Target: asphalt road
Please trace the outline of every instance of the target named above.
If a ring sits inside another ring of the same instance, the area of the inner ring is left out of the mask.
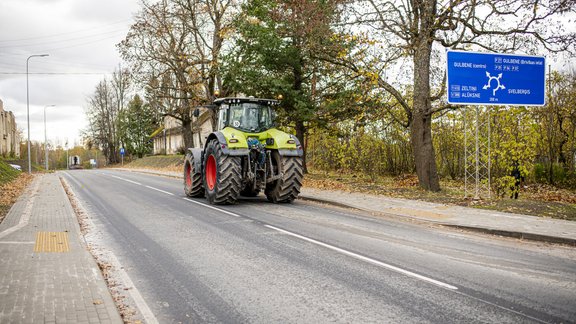
[[[217,207],[207,205],[205,199],[188,199],[183,195],[182,180],[111,170],[75,170],[61,173],[89,213],[107,248],[116,255],[160,323],[239,323],[318,323],[335,322],[358,323],[519,323],[544,322],[557,323],[576,322],[576,254],[573,248],[521,242],[388,219],[301,201],[290,204],[270,204],[263,196],[241,200],[238,205]]]

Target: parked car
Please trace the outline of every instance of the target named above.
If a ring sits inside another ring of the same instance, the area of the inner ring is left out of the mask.
[[[10,164],[10,166],[19,171],[22,171],[22,169],[20,165],[12,164]]]

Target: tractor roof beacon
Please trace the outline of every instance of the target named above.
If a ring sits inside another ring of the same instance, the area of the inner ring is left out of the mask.
[[[211,204],[235,204],[240,196],[255,197],[263,190],[268,200],[275,203],[292,202],[299,194],[303,178],[302,147],[296,137],[274,128],[275,113],[273,107],[279,104],[278,100],[269,99],[232,97],[234,98],[218,98],[210,108],[217,110],[218,122],[217,131],[211,133],[207,138],[204,148],[188,148],[184,165],[184,191],[188,197],[206,197]],[[196,110],[193,115],[198,116],[200,111]]]

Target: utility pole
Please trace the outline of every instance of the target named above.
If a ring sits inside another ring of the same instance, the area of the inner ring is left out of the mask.
[[[28,165],[28,173],[31,174],[31,154],[30,143],[31,145],[30,136],[30,119],[29,114],[30,116],[29,109],[29,60],[33,57],[45,57],[49,55],[47,54],[41,54],[39,55],[31,55],[27,58],[26,63],[26,88],[27,110],[27,132],[28,136],[27,141]]]
[[[46,108],[49,107],[53,107],[56,105],[49,105],[44,107],[44,122],[45,140],[44,148],[45,150],[45,170],[48,171],[49,169],[49,163],[48,161],[49,157],[47,143],[47,136],[46,117]]]

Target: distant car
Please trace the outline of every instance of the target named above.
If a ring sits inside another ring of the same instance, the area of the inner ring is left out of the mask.
[[[10,166],[19,171],[22,171],[22,169],[20,165],[10,164]]]

